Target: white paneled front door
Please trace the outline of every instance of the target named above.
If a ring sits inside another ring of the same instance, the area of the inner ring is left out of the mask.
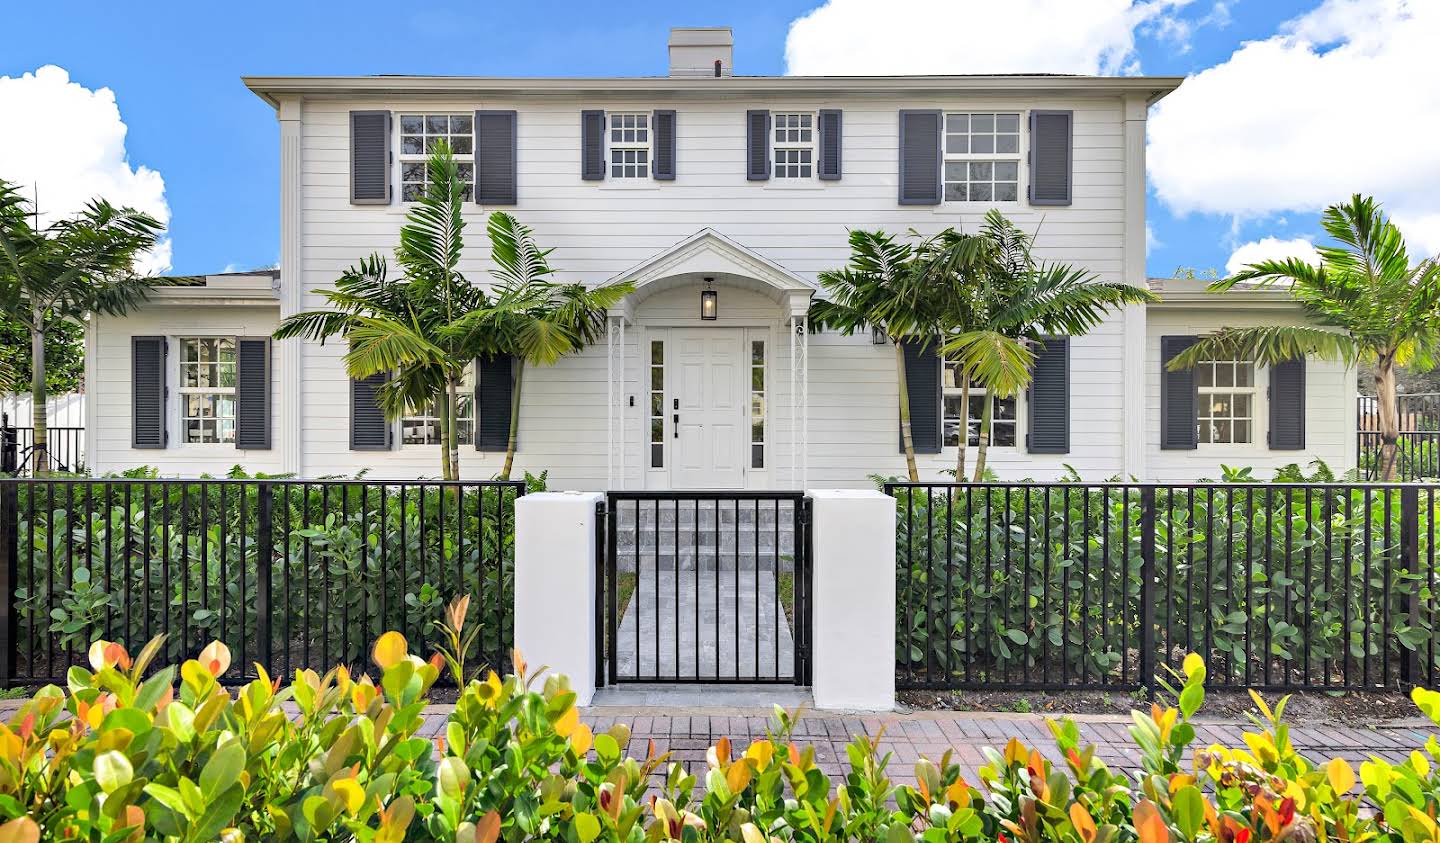
[[[673,489],[738,489],[744,486],[745,455],[748,451],[745,426],[747,393],[745,387],[744,331],[740,329],[706,328],[702,329],[671,329],[669,338],[670,356],[669,402],[673,428],[671,481]]]

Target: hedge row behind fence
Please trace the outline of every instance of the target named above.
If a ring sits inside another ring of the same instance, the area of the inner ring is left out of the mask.
[[[1435,521],[1440,508],[1437,489],[1406,485],[1248,484],[1174,485],[1112,484],[887,484],[898,505],[897,666],[900,687],[946,689],[1148,688],[1193,650],[1207,659],[1212,687],[1395,689],[1412,684],[1437,684]]]
[[[0,684],[61,682],[71,664],[85,664],[88,642],[104,638],[136,650],[156,633],[168,636],[160,661],[177,661],[215,638],[227,644],[243,671],[235,680],[255,676],[254,661],[273,674],[340,663],[364,665],[369,643],[386,630],[400,630],[416,644],[433,640],[446,601],[458,594],[472,594],[469,623],[482,627],[473,656],[498,667],[508,664],[513,631],[513,508],[524,482],[405,482],[250,480],[40,480],[0,480],[0,579],[0,591],[13,595],[0,612]]]

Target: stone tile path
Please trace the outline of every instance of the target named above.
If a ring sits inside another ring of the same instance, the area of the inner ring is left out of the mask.
[[[815,746],[818,765],[833,779],[848,767],[844,748],[854,734],[881,735],[880,751],[894,753],[888,772],[896,782],[913,783],[913,763],[923,756],[937,759],[950,748],[972,782],[979,780],[977,770],[984,762],[981,747],[1001,747],[1013,735],[1054,759],[1054,743],[1043,716],[996,713],[942,712],[870,715],[808,714],[802,716],[794,739]],[[668,752],[691,771],[703,774],[706,749],[722,736],[743,747],[765,735],[769,712],[755,709],[700,709],[688,712],[674,709],[603,707],[587,708],[582,718],[599,732],[621,722],[631,728],[630,754],[642,758],[651,739],[658,753]],[[1375,755],[1397,763],[1437,731],[1428,721],[1393,721],[1371,728],[1331,723],[1291,723],[1292,740],[1302,754],[1319,761],[1340,755],[1356,765]],[[1139,757],[1127,731],[1129,720],[1118,716],[1084,715],[1076,717],[1084,739],[1097,745],[1097,754],[1111,769],[1128,771],[1138,768]],[[1243,746],[1241,734],[1249,725],[1238,721],[1205,720],[1197,723],[1197,745]],[[427,712],[423,734],[439,734],[449,707],[433,706]]]
[[[617,630],[617,675],[623,677],[781,678],[793,676],[793,641],[789,623],[778,600],[773,572],[725,568],[666,570],[647,560]]]

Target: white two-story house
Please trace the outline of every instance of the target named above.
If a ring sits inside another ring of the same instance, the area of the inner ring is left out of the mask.
[[[277,272],[209,276],[204,285],[163,289],[130,317],[94,319],[88,336],[89,454],[98,472],[151,464],[167,475],[217,474],[236,464],[252,471],[404,478],[439,476],[437,430],[430,415],[387,422],[375,408],[368,383],[351,383],[342,367],[343,344],[269,341],[281,317],[324,304],[318,294],[361,257],[393,250],[411,198],[424,188],[426,145],[446,138],[473,184],[463,270],[476,284],[489,281],[485,217],[502,208],[533,229],[564,281],[633,281],[636,291],[610,314],[608,339],[551,367],[525,367],[518,438],[518,468],[550,472],[552,488],[725,489],[866,486],[868,474],[901,475],[895,350],[871,338],[808,330],[817,273],[846,263],[851,228],[930,234],[950,226],[971,230],[994,207],[1037,235],[1039,256],[1084,266],[1106,279],[1146,285],[1145,136],[1148,107],[1181,84],[1178,78],[1057,76],[765,77],[734,75],[729,29],[677,29],[670,35],[668,76],[635,78],[251,77],[244,84],[276,110],[280,148],[281,261]],[[1221,327],[1301,318],[1282,291],[1211,296],[1196,282],[1162,282],[1163,303],[1116,313],[1088,336],[1056,339],[1040,353],[1033,389],[1011,400],[974,393],[965,407],[954,374],[931,353],[906,355],[916,446],[926,478],[953,466],[960,436],[973,437],[985,400],[997,402],[990,464],[1002,479],[1054,478],[1071,466],[1083,477],[1182,480],[1219,476],[1221,464],[1272,467],[1321,458],[1340,470],[1354,462],[1353,375],[1338,365],[1312,360],[1267,370],[1245,360],[1216,361],[1191,372],[1165,373],[1163,362],[1196,335]],[[508,434],[512,368],[493,362],[471,371],[461,422],[463,476],[481,480],[498,472]]]

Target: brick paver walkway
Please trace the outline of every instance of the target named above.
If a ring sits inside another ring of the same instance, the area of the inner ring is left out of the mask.
[[[898,781],[910,781],[914,764],[921,756],[937,759],[949,748],[972,781],[978,780],[977,770],[984,762],[981,747],[1001,747],[1013,735],[1054,759],[1054,741],[1043,716],[996,713],[943,712],[873,715],[839,715],[806,711],[795,730],[795,741],[815,745],[817,762],[831,778],[849,767],[844,748],[854,734],[881,735],[881,751],[893,753],[889,773]],[[631,728],[630,755],[643,758],[649,741],[654,740],[657,753],[668,752],[703,780],[706,749],[723,736],[742,747],[766,734],[768,712],[685,713],[666,709],[601,707],[588,709],[583,718],[598,733],[619,722]],[[1438,731],[1426,720],[1389,721],[1376,727],[1359,727],[1335,723],[1291,723],[1291,737],[1299,752],[1316,761],[1341,756],[1356,765],[1375,755],[1397,763]],[[1084,741],[1096,744],[1098,756],[1115,771],[1137,769],[1139,757],[1128,732],[1129,719],[1116,716],[1076,715]],[[1241,734],[1250,724],[1233,720],[1197,720],[1197,745],[1244,746]],[[428,708],[422,734],[440,734],[450,706]]]

